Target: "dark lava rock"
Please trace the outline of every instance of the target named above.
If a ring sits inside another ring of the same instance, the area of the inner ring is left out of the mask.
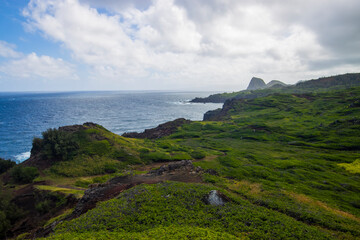
[[[222,111],[222,109],[220,108],[218,109],[208,111],[204,114],[203,119],[205,121],[211,121],[217,117]]]
[[[168,172],[180,169],[182,170],[186,170],[190,171],[195,169],[194,165],[192,164],[191,160],[183,160],[181,161],[175,162],[167,164],[168,165],[163,165],[158,169],[150,171],[149,174],[156,175],[161,175],[165,173],[166,172]]]
[[[102,201],[108,200],[116,196],[123,191],[132,187],[139,183],[132,182],[131,177],[119,177],[108,182],[103,184],[92,184],[89,189],[84,192],[84,196],[80,199],[75,208],[69,219],[75,218],[85,213],[89,210],[95,207],[97,202]]]
[[[121,136],[132,138],[142,138],[155,139],[170,135],[176,131],[178,127],[182,126],[184,124],[192,122],[183,118],[180,118],[173,121],[170,121],[163,124],[158,125],[156,128],[148,129],[141,133],[133,132],[125,133]]]
[[[213,169],[208,169],[204,172],[210,174],[211,175],[218,176],[219,175],[217,171]]]

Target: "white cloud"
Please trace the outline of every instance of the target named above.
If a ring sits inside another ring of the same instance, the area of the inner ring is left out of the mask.
[[[1,72],[8,76],[16,78],[37,80],[35,79],[52,80],[65,78],[70,79],[76,78],[74,71],[73,66],[66,62],[61,59],[57,59],[47,56],[39,56],[35,53],[30,54],[16,59],[13,59],[0,65],[0,72]]]
[[[340,51],[343,47],[328,40],[323,35],[331,30],[331,24],[326,25],[327,21],[341,27],[335,20],[341,19],[336,9],[337,5],[351,14],[351,8],[339,6],[334,0],[329,1],[332,10],[323,10],[326,0],[315,2],[307,0],[286,2],[277,0],[260,1],[240,0],[152,0],[122,1],[108,0],[104,1],[84,0],[32,0],[24,11],[24,15],[28,20],[27,24],[71,51],[75,59],[91,67],[91,78],[93,82],[99,81],[94,86],[101,88],[146,88],[161,89],[165,88],[200,89],[218,89],[245,88],[251,76],[256,75],[269,80],[275,78],[289,82],[295,82],[299,79],[333,74],[335,70],[341,72],[359,66],[346,60],[342,62],[335,53]],[[352,46],[359,40],[352,25],[346,35],[355,34],[355,41],[346,40],[347,46]],[[350,20],[346,18],[345,22],[352,22],[357,16],[350,15]],[[346,59],[350,56],[343,52],[340,59]],[[359,59],[357,54],[351,53],[352,58]],[[109,10],[99,12],[95,7]],[[351,0],[345,0],[348,4],[356,2]],[[329,68],[330,63],[338,66]],[[331,37],[342,39],[332,34]],[[353,8],[358,9],[358,3]]]
[[[21,53],[18,52],[14,50],[16,48],[15,45],[13,45],[3,41],[0,41],[0,57],[9,58],[16,58],[21,56]]]
[[[186,52],[196,52],[200,50],[201,36],[197,30],[195,24],[187,18],[186,11],[182,8],[173,4],[173,2],[168,0],[156,0],[153,5],[143,12],[139,11],[135,14],[129,16],[129,21],[136,25],[139,30],[135,34],[137,38],[156,51],[164,52],[165,51],[185,53]]]

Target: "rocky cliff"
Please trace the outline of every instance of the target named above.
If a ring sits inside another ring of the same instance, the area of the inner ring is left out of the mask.
[[[266,88],[267,85],[265,83],[263,79],[255,77],[253,77],[250,82],[247,88],[247,90],[254,90]]]

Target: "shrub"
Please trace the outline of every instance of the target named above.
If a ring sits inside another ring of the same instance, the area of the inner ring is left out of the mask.
[[[7,160],[0,158],[0,174],[4,173],[5,172],[9,169],[15,166],[17,164],[13,161],[9,160]]]
[[[12,202],[11,201],[11,193],[6,191],[1,188],[0,189],[0,239],[5,239],[6,235],[6,232],[11,228],[11,224],[15,222],[15,221],[23,216],[23,211]]]
[[[114,173],[116,172],[118,167],[117,166],[116,164],[112,163],[107,163],[106,165],[105,163],[104,170],[106,173]]]
[[[31,155],[32,155],[36,154],[40,152],[42,148],[43,140],[39,138],[36,138],[36,136],[33,140],[32,144]]]
[[[11,172],[11,175],[14,181],[17,183],[23,184],[30,183],[39,175],[38,169],[34,167],[29,167],[17,166],[13,168]]]
[[[40,202],[35,205],[35,208],[39,213],[44,214],[48,212],[49,212],[52,207],[52,202],[49,200],[45,200],[41,202]]]
[[[171,155],[171,159],[172,161],[181,160],[190,160],[192,159],[190,155],[188,153],[180,152],[176,152],[176,153]]]
[[[162,152],[151,152],[147,153],[140,153],[140,158],[146,162],[157,162],[170,161],[171,159],[170,155],[167,154]]]
[[[60,160],[68,160],[72,158],[76,149],[80,148],[76,141],[72,138],[70,133],[62,131],[55,129],[49,129],[42,133],[43,137],[41,148],[45,156],[49,159],[54,158]],[[35,140],[35,149],[37,149],[40,142],[39,140]]]
[[[6,234],[6,233],[9,229],[10,227],[10,223],[8,219],[6,218],[6,214],[2,211],[0,211],[0,238],[5,238]]]
[[[200,151],[194,151],[190,153],[191,157],[193,157],[195,159],[201,159],[205,157],[206,156],[204,152]]]

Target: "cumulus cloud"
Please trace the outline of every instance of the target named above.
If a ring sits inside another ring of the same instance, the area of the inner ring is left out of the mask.
[[[48,56],[39,56],[35,53],[31,53],[31,54],[19,59],[9,61],[2,66],[0,66],[0,71],[8,75],[16,77],[26,78],[35,77],[39,77],[49,79],[59,79],[65,77],[70,77],[73,75],[73,71],[72,67],[61,59],[55,59]]]
[[[74,66],[59,58],[53,58],[45,55],[39,56],[35,53],[27,54],[22,53],[15,50],[16,46],[12,44],[2,41],[0,41],[0,56],[5,59],[0,64],[0,73],[8,77],[11,77],[19,79],[43,79],[50,80],[66,78],[71,79],[77,78],[76,77]]]
[[[4,41],[0,41],[0,57],[9,58],[16,58],[21,56],[21,53],[20,53],[15,50],[16,46],[8,43]]]
[[[360,32],[358,27],[360,4],[355,0],[320,0],[315,2],[309,0],[295,1],[265,0],[254,1],[246,0],[201,0],[197,1],[185,0],[126,0],[122,1],[108,0],[103,1],[85,0],[31,0],[24,12],[28,26],[39,31],[46,37],[58,42],[65,48],[70,50],[76,60],[91,67],[91,79],[106,79],[108,86],[136,88],[177,88],[188,89],[193,88],[204,89],[204,85],[209,89],[244,88],[253,74],[269,80],[275,78],[291,83],[301,79],[359,70],[360,54],[359,48]]]

